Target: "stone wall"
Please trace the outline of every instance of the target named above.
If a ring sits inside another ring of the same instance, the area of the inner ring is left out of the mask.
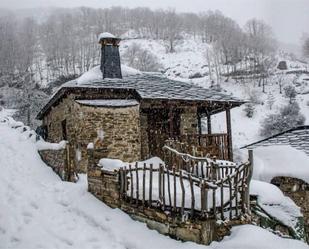
[[[181,120],[180,121],[180,134],[197,134],[198,120],[197,115],[197,111],[196,107],[189,107],[183,110],[185,111],[180,115]]]
[[[141,159],[141,145],[139,111],[139,106],[134,106],[117,108],[109,107],[100,107],[86,106],[79,104],[74,101],[75,96],[71,95],[61,101],[62,102],[55,106],[50,113],[44,117],[43,124],[47,126],[48,132],[48,141],[53,142],[58,142],[64,139],[61,124],[62,120],[66,120],[67,140],[70,146],[70,162],[74,164],[74,167],[77,172],[87,172],[87,153],[86,149],[88,144],[93,141],[101,135],[102,131],[104,132],[104,142],[108,151],[106,157],[115,158],[129,162],[136,161]]]
[[[276,177],[272,179],[271,183],[279,187],[283,193],[289,197],[295,202],[297,206],[299,206],[304,217],[305,229],[306,229],[307,239],[309,238],[309,184],[299,179],[294,178],[290,177]]]
[[[57,143],[63,140],[67,140],[69,141],[75,138],[74,129],[76,118],[76,113],[74,113],[74,102],[72,98],[68,97],[63,99],[62,100],[59,104],[52,108],[52,110],[44,117],[43,121],[43,125],[46,125],[47,127],[48,136],[47,141],[50,142]],[[67,139],[64,139],[62,129],[61,122],[66,119],[67,133]]]
[[[135,106],[118,108],[112,108],[100,107],[98,108],[80,105],[76,108],[76,112],[80,114],[74,131],[77,133],[77,146],[82,153],[82,157],[79,163],[82,169],[86,170],[87,164],[87,151],[86,149],[89,142],[93,142],[98,136],[98,133],[103,132],[103,146],[107,148],[107,153],[106,157],[110,158],[119,159],[126,162],[133,162],[141,159],[141,145],[139,111],[139,106]]]
[[[75,106],[74,105],[74,101],[70,95],[69,97],[62,99],[60,103],[57,106],[53,107],[51,111],[44,117],[43,121],[43,125],[46,125],[47,129],[48,136],[46,140],[53,143],[58,143],[63,140],[69,141],[69,145],[67,148],[69,151],[67,159],[67,163],[72,171],[82,171],[77,169],[75,163],[76,165],[75,155],[76,145],[75,147],[76,135],[75,129],[76,121],[76,114],[74,110]],[[62,127],[61,123],[66,119],[66,128],[67,138],[65,139],[62,131]],[[72,173],[66,172],[68,176]]]
[[[54,172],[55,172],[59,175],[62,180],[66,180],[67,176],[65,172],[67,168],[67,154],[66,149],[62,149],[60,150],[47,150],[39,151],[39,153],[42,159],[46,164],[52,168]]]

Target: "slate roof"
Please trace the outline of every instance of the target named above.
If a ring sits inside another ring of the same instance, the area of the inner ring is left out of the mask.
[[[91,89],[121,89],[132,90],[136,92],[140,99],[176,100],[195,101],[209,101],[229,103],[234,106],[238,106],[244,103],[244,101],[227,94],[226,94],[210,89],[203,88],[195,85],[179,81],[172,80],[157,74],[151,73],[144,73],[139,75],[133,75],[125,77],[121,79],[107,79],[95,80],[84,83],[78,83],[78,80],[73,80],[66,83],[57,91],[39,113],[37,117],[41,119],[45,112],[54,104],[56,100],[62,97],[67,90],[76,88]]]
[[[295,148],[304,151],[308,156],[309,154],[309,126],[300,126],[280,133],[267,138],[242,147],[243,148],[248,148],[248,149],[262,146],[281,145],[289,145]]]
[[[187,83],[179,81],[172,80],[157,74],[147,74],[145,73],[140,75],[134,75],[126,77],[122,79],[107,79],[96,81],[92,81],[78,85],[78,81],[76,80],[71,81],[63,85],[65,87],[79,87],[96,88],[135,89],[142,99],[168,99],[191,100],[205,100],[222,101],[226,101],[243,102],[238,99],[227,94],[221,93],[211,89],[207,89]]]

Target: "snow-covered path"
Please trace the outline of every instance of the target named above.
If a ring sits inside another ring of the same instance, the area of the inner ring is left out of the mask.
[[[208,248],[194,243],[183,243],[168,238],[146,228],[144,224],[133,221],[125,214],[119,210],[111,209],[87,192],[86,179],[82,179],[78,184],[63,182],[42,162],[38,154],[34,143],[27,139],[17,130],[12,129],[5,124],[0,123],[0,249],[18,248],[23,249],[48,248],[72,248],[76,249],[99,248],[121,248],[125,249],[160,248]],[[223,242],[212,244],[209,248],[291,248],[308,248],[304,243],[280,238],[260,228],[248,225],[233,229],[232,236],[225,238]],[[252,240],[256,235],[258,239]]]

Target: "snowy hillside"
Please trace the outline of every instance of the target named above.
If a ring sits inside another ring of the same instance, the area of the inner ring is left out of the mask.
[[[247,118],[244,111],[245,105],[232,110],[232,126],[234,147],[237,148],[260,139],[259,133],[261,122],[268,114],[278,112],[279,108],[288,103],[288,99],[283,96],[283,88],[289,85],[293,85],[298,93],[296,99],[301,108],[301,112],[306,118],[306,124],[309,124],[309,73],[302,72],[309,72],[309,65],[304,62],[298,61],[281,51],[276,57],[276,61],[272,67],[270,76],[265,85],[265,93],[261,85],[260,87],[257,79],[251,79],[255,75],[251,75],[241,80],[236,80],[231,77],[222,77],[220,84],[223,92],[230,93],[245,100],[249,100],[253,95],[257,102],[254,106],[255,109],[252,118]],[[209,68],[206,53],[212,50],[211,45],[201,42],[200,39],[195,39],[188,37],[178,42],[175,48],[175,53],[166,53],[166,43],[159,40],[131,39],[122,41],[120,48],[122,54],[134,44],[138,44],[138,47],[145,49],[155,55],[162,66],[162,70],[165,76],[174,79],[200,85],[207,88],[211,87],[211,80],[209,74],[210,70],[214,71],[214,68]],[[224,120],[226,115],[224,113],[214,116],[214,132],[224,132],[226,128]],[[286,61],[287,66],[287,70],[278,70],[277,66],[281,60]],[[270,93],[272,94],[274,102],[271,110],[267,103],[267,100]],[[221,65],[223,73],[227,71],[227,66]],[[212,71],[212,80],[216,80],[216,75]],[[245,63],[238,63],[241,70]],[[280,93],[280,85],[282,89],[282,93]]]
[[[132,220],[124,213],[116,209],[111,209],[87,192],[87,184],[85,175],[81,175],[78,183],[62,182],[49,167],[44,164],[40,158],[34,141],[23,134],[21,129],[15,129],[11,128],[14,121],[4,121],[3,116],[8,115],[0,111],[0,155],[0,211],[0,249],[14,248],[18,249],[31,248],[74,248],[78,249],[89,248],[121,248],[134,249],[151,248],[155,249],[164,248],[212,248],[221,249],[237,248],[242,249],[257,248],[279,248],[294,249],[309,248],[306,244],[299,241],[284,239],[258,227],[248,225],[232,228],[232,236],[226,237],[221,243],[215,242],[208,247],[189,243],[183,243],[158,234],[154,231],[148,230],[144,224]],[[262,188],[255,184],[254,191],[261,195],[265,195]],[[261,198],[265,204],[269,203],[270,194]],[[281,202],[277,197],[276,203]],[[150,244],[149,241],[156,241]]]

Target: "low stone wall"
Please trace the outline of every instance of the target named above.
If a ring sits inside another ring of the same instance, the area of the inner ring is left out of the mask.
[[[272,179],[271,183],[279,187],[283,193],[289,197],[295,202],[297,206],[299,206],[304,217],[305,228],[306,230],[307,240],[308,242],[309,234],[309,184],[299,179],[294,178],[290,177],[276,177]]]
[[[257,200],[259,196],[253,195],[250,196],[251,202],[252,220],[254,224],[255,224],[265,229],[267,229],[287,238],[291,238],[301,240],[305,240],[305,235],[303,223],[303,217],[299,217],[299,226],[296,232],[294,229],[295,227],[290,226],[286,226],[283,222],[272,216],[268,213],[259,205]]]
[[[123,200],[120,194],[120,179],[118,171],[111,172],[99,167],[94,164],[93,156],[90,154],[94,152],[90,150],[88,174],[88,190],[99,199],[112,208],[118,208],[130,215],[134,219],[146,223],[149,228],[156,230],[160,233],[182,241],[192,241],[201,244],[209,245],[214,240],[220,241],[225,236],[229,234],[231,226],[249,223],[244,220],[236,220],[219,224],[214,218],[201,220],[200,219],[188,220],[183,217],[170,215],[157,208],[150,208],[136,205]]]
[[[60,150],[45,150],[39,151],[39,153],[42,159],[46,164],[52,168],[54,172],[55,172],[59,175],[62,180],[66,180],[67,176],[66,172],[67,168],[67,154],[66,149],[62,149]]]

